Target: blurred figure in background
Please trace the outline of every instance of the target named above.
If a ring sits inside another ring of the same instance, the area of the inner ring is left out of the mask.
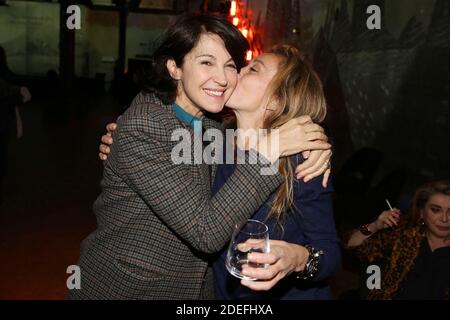
[[[14,135],[20,138],[23,134],[21,121],[17,106],[27,102],[31,100],[31,95],[29,91],[26,87],[20,87],[13,84],[14,75],[8,67],[5,50],[0,45],[0,202],[2,198],[2,194],[3,180],[6,175],[7,170],[8,148],[9,141]]]
[[[405,300],[428,299],[450,299],[450,180],[436,180],[427,183],[417,189],[412,204],[412,214],[407,217],[402,217],[399,210],[395,209],[381,213],[375,222],[361,226],[358,230],[353,231],[347,243],[348,249],[355,250],[360,259],[371,264],[378,264],[381,269],[381,289],[369,290],[367,299],[401,299]]]

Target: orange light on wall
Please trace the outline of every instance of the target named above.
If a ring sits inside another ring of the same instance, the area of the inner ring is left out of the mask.
[[[250,50],[247,51],[246,60],[248,61],[252,60],[253,56],[253,52]]]
[[[258,32],[253,25],[252,20],[252,14],[251,10],[245,9],[243,7],[242,1],[229,1],[230,7],[229,14],[227,18],[232,24],[238,28],[242,35],[246,38],[249,43],[249,49],[246,53],[245,57],[248,62],[258,56],[262,52],[261,48],[262,46],[260,37],[257,37]]]
[[[250,29],[248,34],[251,40],[252,38],[253,40],[253,33],[252,29]]]
[[[230,16],[235,16],[236,14],[237,6],[236,1],[231,1],[230,14]]]

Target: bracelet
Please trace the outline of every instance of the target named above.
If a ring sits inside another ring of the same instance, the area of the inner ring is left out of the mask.
[[[310,280],[314,277],[317,272],[319,268],[320,256],[324,254],[323,250],[318,250],[308,245],[303,246],[308,250],[309,254],[308,260],[305,267],[303,271],[297,273],[296,276],[297,279],[306,280]]]
[[[359,227],[359,231],[365,236],[369,236],[372,235],[373,232],[369,230],[369,224],[364,224]]]

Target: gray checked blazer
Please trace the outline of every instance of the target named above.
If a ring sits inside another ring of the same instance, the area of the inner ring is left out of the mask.
[[[259,173],[264,164],[239,164],[234,174],[213,198],[210,188],[215,169],[205,164],[174,164],[171,158],[171,150],[179,142],[170,140],[173,130],[183,128],[193,131],[177,119],[170,105],[164,105],[155,96],[141,93],[136,97],[131,106],[119,120],[110,155],[105,164],[102,183],[102,191],[93,206],[97,221],[97,229],[82,242],[79,264],[81,271],[81,289],[74,289],[69,292],[68,299],[213,299],[212,280],[208,266],[213,254],[226,246],[231,237],[234,225],[250,217],[267,199],[283,180],[279,173],[264,176]],[[219,124],[209,119],[203,119],[204,128],[221,128]],[[256,152],[250,151],[248,157],[257,157]]]

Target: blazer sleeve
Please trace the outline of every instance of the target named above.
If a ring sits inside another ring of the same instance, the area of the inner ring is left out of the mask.
[[[303,228],[302,229],[305,239],[305,244],[308,244],[315,248],[323,251],[323,255],[320,258],[320,263],[318,271],[312,281],[322,281],[328,278],[340,270],[341,266],[341,254],[340,241],[336,231],[332,201],[332,195],[333,189],[331,179],[329,182],[327,188],[323,188],[322,183],[323,176],[319,176],[306,183],[301,180],[296,180],[294,188],[296,188],[294,200],[296,208],[300,211],[301,219]]]
[[[197,250],[208,253],[216,252],[222,249],[231,237],[235,225],[249,218],[266,200],[273,191],[280,185],[282,178],[278,172],[273,175],[261,175],[260,171],[265,164],[248,164],[238,165],[234,173],[223,187],[212,197],[205,195],[205,183],[192,173],[192,165],[186,164],[174,164],[171,158],[171,151],[165,130],[158,119],[134,115],[130,116],[125,115],[120,118],[115,140],[116,155],[120,173],[130,188],[139,195],[159,218],[175,233]],[[249,151],[248,157],[255,159],[258,154],[254,151]]]

